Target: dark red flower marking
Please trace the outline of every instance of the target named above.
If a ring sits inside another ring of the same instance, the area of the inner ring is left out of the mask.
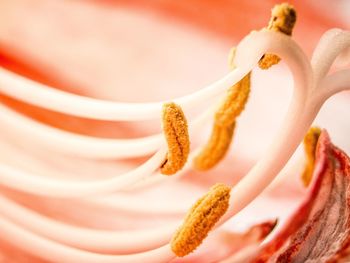
[[[252,262],[258,263],[269,262],[350,262],[350,159],[346,154],[331,143],[327,132],[323,131],[319,139],[316,152],[316,158],[314,174],[314,181],[308,197],[302,205],[283,227],[275,237],[260,250],[258,254]]]

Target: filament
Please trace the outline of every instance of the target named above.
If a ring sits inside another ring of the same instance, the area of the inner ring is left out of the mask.
[[[166,101],[150,103],[125,103],[106,101],[81,96],[58,90],[25,78],[0,67],[0,91],[5,94],[18,100],[54,111],[79,117],[101,120],[122,121],[136,121],[152,119],[158,119],[163,104],[167,102]],[[181,106],[186,111],[218,95],[228,87],[233,85],[247,73],[239,70],[235,70],[209,86],[189,95],[172,100]]]
[[[164,209],[171,215],[170,223],[149,228],[110,231],[71,225],[31,210],[11,200],[4,195],[0,195],[0,228],[2,232],[1,238],[21,249],[49,261],[80,262],[160,262],[169,261],[177,256],[184,256],[200,244],[210,230],[221,225],[248,205],[271,183],[288,161],[312,123],[318,111],[328,97],[343,90],[350,89],[349,80],[349,70],[340,71],[326,76],[332,62],[340,51],[350,46],[350,34],[338,31],[328,32],[318,48],[311,64],[297,44],[288,37],[276,32],[252,32],[238,46],[234,62],[237,68],[220,80],[201,90],[173,101],[186,111],[204,102],[212,102],[214,97],[221,95],[229,87],[236,84],[247,75],[266,53],[276,54],[286,62],[293,74],[295,87],[293,97],[288,111],[280,130],[266,153],[235,187],[225,186],[215,187],[194,206],[185,221],[184,225],[174,237],[172,245],[168,244],[178,224],[177,216],[182,215],[186,205],[163,208],[168,204],[145,207],[143,212],[151,214]],[[0,118],[8,134],[14,133],[18,136],[24,135],[24,131],[39,144],[48,145],[53,149],[59,150],[61,154],[74,153],[86,158],[128,158],[154,154],[142,164],[127,172],[108,179],[86,181],[55,179],[50,176],[39,176],[30,171],[26,171],[4,163],[0,163],[0,184],[9,188],[38,196],[61,198],[72,198],[77,202],[100,205],[115,204],[114,208],[130,212],[141,210],[142,203],[129,203],[133,190],[144,187],[157,186],[162,182],[179,179],[189,168],[186,157],[181,162],[181,171],[171,178],[164,177],[160,179],[158,171],[162,166],[168,151],[163,139],[159,134],[137,139],[100,139],[62,131],[29,119],[4,106],[0,106]],[[0,69],[0,91],[19,100],[48,109],[71,115],[101,120],[114,120],[133,121],[159,118],[163,102],[149,103],[122,103],[105,101],[79,96],[56,90],[19,76],[4,69]],[[337,52],[321,57],[335,38]],[[201,124],[205,115],[197,117],[198,123],[192,121],[189,126]],[[193,150],[189,155],[189,161],[197,153]],[[213,217],[207,218],[203,215],[207,212],[212,213]],[[222,195],[215,192],[219,187],[222,191]],[[191,231],[199,224],[198,231]],[[190,134],[194,133],[197,128],[193,128]],[[196,246],[191,245],[192,240]]]
[[[84,157],[89,158],[109,159],[137,157],[151,154],[158,150],[163,142],[162,134],[158,134],[134,139],[109,139],[80,135],[55,128],[36,121],[17,113],[4,105],[0,105],[0,121],[5,124],[3,129],[4,133],[7,129],[10,134],[14,133],[18,136],[26,137],[30,137],[32,142],[34,140],[36,145],[43,145],[63,153],[73,154]],[[190,129],[194,134],[203,124],[208,114],[207,110],[191,122]]]
[[[209,140],[195,160],[194,165],[198,170],[207,170],[214,167],[216,165],[224,158],[230,146],[236,125],[236,119],[244,109],[249,97],[251,82],[251,71],[246,76],[228,90],[227,95],[225,99],[215,115],[215,119]],[[272,10],[271,18],[267,30],[270,31],[279,32],[290,36],[296,21],[296,13],[293,7],[286,3],[278,5],[276,5]],[[263,69],[268,69],[273,65],[278,63],[280,59],[277,55],[271,54],[264,54],[259,61],[259,67]],[[236,49],[232,48],[229,54],[229,66],[232,71],[235,67],[234,60]]]
[[[90,181],[83,181],[61,180],[43,177],[23,171],[14,167],[0,163],[0,179],[1,184],[14,189],[37,195],[68,198],[111,193],[124,188],[126,186],[132,184],[153,173],[164,159],[166,152],[165,146],[159,151],[143,164],[136,168],[124,174],[119,175],[110,179]]]
[[[97,252],[109,252],[125,254],[130,253],[136,253],[146,251],[154,248],[162,244],[166,244],[169,236],[177,226],[178,221],[159,228],[158,232],[151,229],[145,229],[129,231],[125,231],[97,230],[69,225],[49,218],[28,209],[16,203],[5,197],[0,195],[0,214],[14,222],[44,236],[61,243],[82,249],[91,250]]]
[[[171,251],[169,245],[166,245],[160,248],[141,253],[122,255],[115,255],[95,253],[74,248],[58,243],[35,234],[17,225],[1,216],[0,217],[0,226],[2,230],[2,240],[3,238],[17,247],[32,254],[37,255],[46,260],[54,262],[58,262],[57,260],[71,263],[78,262],[84,262],[88,263],[101,262],[106,263],[111,262],[128,262],[132,263],[143,262],[160,262],[169,261],[175,257]],[[44,251],[48,251],[50,253],[41,253]]]

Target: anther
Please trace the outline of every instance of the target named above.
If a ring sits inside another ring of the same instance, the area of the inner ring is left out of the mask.
[[[278,32],[291,36],[293,28],[296,22],[296,12],[293,6],[286,3],[285,3],[274,6],[271,13],[271,17],[268,25],[267,30]],[[267,69],[273,65],[277,64],[280,60],[279,56],[272,54],[266,54],[259,60],[259,67],[262,69]]]
[[[207,170],[213,167],[223,159],[227,152],[231,143],[236,123],[236,119],[242,112],[248,99],[250,91],[250,73],[248,73],[242,80],[227,90],[227,95],[216,113],[211,135],[207,143],[198,155],[194,158],[194,167],[198,170]],[[231,69],[234,69],[233,59],[234,57],[235,50],[234,48],[230,50],[229,59],[229,65]]]
[[[207,170],[213,167],[223,159],[227,152],[232,141],[232,137],[234,133],[234,129],[236,125],[236,120],[243,110],[247,102],[250,92],[250,81],[251,73],[248,73],[243,79],[229,89],[226,97],[222,104],[216,113],[214,123],[210,137],[207,143],[196,157],[194,160],[194,167],[198,170]],[[291,5],[284,3],[285,4],[276,5],[272,10],[272,15],[268,26],[266,30],[277,31],[291,36],[296,19],[296,13],[294,9]],[[266,54],[259,60],[259,66],[263,69],[267,69],[280,61],[279,57],[273,54]],[[235,66],[233,62],[235,54],[235,48],[232,48],[228,56],[229,65],[231,70],[235,68]]]
[[[168,151],[167,156],[165,161],[162,165],[160,169],[161,173],[166,175],[170,175],[174,174],[178,171],[183,167],[187,160],[190,149],[190,143],[189,138],[187,121],[181,107],[174,103],[168,103],[163,105],[162,120],[162,126],[163,130],[167,143],[168,147]]]
[[[208,233],[225,213],[228,210],[231,188],[223,184],[219,183],[214,185],[209,191],[209,192],[197,201],[190,210],[184,221],[183,225],[180,227],[174,235],[171,241],[171,247],[173,252],[179,257],[183,257],[195,250],[202,242],[207,237]]]
[[[305,187],[307,187],[310,183],[312,179],[312,175],[314,170],[316,148],[319,137],[321,133],[321,129],[317,127],[311,127],[308,131],[304,138],[303,142],[304,144],[304,149],[306,158],[306,162],[304,170],[302,174],[302,180]]]

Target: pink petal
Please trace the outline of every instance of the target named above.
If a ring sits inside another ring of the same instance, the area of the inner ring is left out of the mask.
[[[349,255],[348,249],[350,244],[350,193],[349,189],[350,181],[350,159],[346,154],[331,143],[327,132],[323,131],[318,142],[313,186],[307,199],[271,241],[260,250],[258,256],[251,262],[304,262],[307,260],[312,260],[316,262],[330,262],[330,261],[343,258]]]

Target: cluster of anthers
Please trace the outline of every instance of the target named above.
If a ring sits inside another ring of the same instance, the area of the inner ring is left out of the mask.
[[[199,246],[210,230],[221,225],[248,205],[272,182],[288,161],[305,135],[305,150],[307,154],[307,162],[303,178],[305,185],[309,184],[314,166],[315,147],[320,133],[318,128],[309,129],[315,117],[326,100],[333,95],[350,87],[350,69],[326,75],[337,56],[341,57],[350,46],[350,33],[337,29],[330,30],[324,34],[316,48],[310,62],[299,46],[290,38],[296,19],[295,9],[287,4],[281,4],[272,9],[272,18],[267,28],[249,33],[230,53],[229,62],[231,70],[226,76],[209,86],[189,95],[164,103],[117,103],[83,97],[56,90],[24,78],[4,69],[0,68],[0,91],[8,96],[27,103],[65,114],[99,120],[122,121],[139,121],[159,118],[161,112],[163,134],[133,139],[102,139],[79,135],[51,127],[23,116],[1,104],[0,116],[4,129],[19,135],[24,131],[38,144],[66,153],[89,158],[111,159],[134,158],[156,153],[143,164],[128,172],[109,179],[77,182],[37,176],[8,165],[0,164],[0,180],[2,185],[24,192],[46,197],[75,198],[88,198],[86,202],[93,202],[99,206],[104,199],[92,197],[115,193],[120,190],[136,189],[156,184],[169,178],[160,174],[179,176],[191,166],[202,171],[214,167],[225,155],[231,142],[238,118],[247,103],[250,91],[250,78],[252,69],[258,64],[264,70],[282,60],[289,66],[294,78],[294,94],[283,124],[268,152],[263,156],[240,182],[233,187],[218,183],[208,193],[196,202],[188,213],[182,225],[172,224],[145,230],[115,231],[105,231],[73,226],[61,223],[23,207],[0,195],[1,218],[0,225],[4,238],[19,240],[17,245],[25,250],[53,261],[59,257],[62,262],[162,262],[187,255]],[[188,125],[184,112],[205,101],[221,95],[226,91],[226,95],[222,103],[217,109],[211,135],[207,143],[198,151],[190,152],[190,137],[211,114],[209,110]],[[43,248],[51,253],[39,253]],[[112,250],[115,254],[103,254]]]

